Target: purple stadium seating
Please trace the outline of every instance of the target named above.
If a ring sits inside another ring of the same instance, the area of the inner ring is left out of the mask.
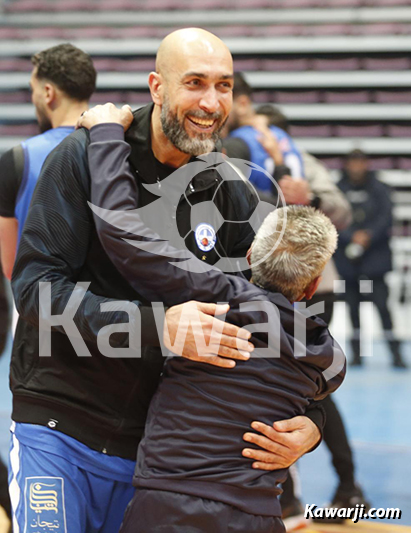
[[[5,92],[1,92],[0,90],[0,103],[4,104],[7,103],[14,103],[18,104],[21,103],[26,103],[31,102],[31,96],[29,92],[30,91],[21,91]]]
[[[406,137],[411,138],[411,126],[407,125],[389,125],[387,128],[387,132],[390,137]]]
[[[319,91],[312,90],[314,91],[293,92],[289,91],[275,91],[274,93],[276,101],[283,104],[290,103],[316,103],[320,101],[320,95]]]
[[[323,163],[328,169],[335,170],[339,170],[343,168],[344,163],[343,158],[339,157],[322,157],[324,158],[320,158]]]
[[[92,95],[91,100],[91,106],[98,104],[104,104],[109,102],[114,103],[118,103],[123,102],[123,93],[120,91],[113,91],[111,92],[97,92]]]
[[[302,34],[309,36],[348,35],[350,35],[352,31],[352,25],[348,24],[324,24],[320,25],[311,25],[303,26]]]
[[[115,59],[112,60],[114,63],[110,69],[106,69],[96,68],[98,70],[109,70],[121,72],[149,72],[155,69],[155,62],[154,58],[144,59],[119,60]]]
[[[62,29],[57,27],[41,27],[39,28],[23,28],[19,29],[19,33],[17,38],[22,39],[32,40],[43,39],[54,39],[61,38],[62,34]]]
[[[294,36],[300,36],[304,28],[300,25],[294,24],[276,24],[278,25],[262,26],[249,26],[252,30],[255,37],[273,37]]]
[[[17,2],[10,2],[4,4],[4,8],[6,12],[13,12],[17,13],[20,12],[41,11],[45,11],[50,10],[50,3],[46,0],[21,0]]]
[[[399,33],[403,33],[402,32],[401,24],[395,23],[376,23],[372,24],[360,24],[352,26],[352,33],[356,35],[362,35],[366,36],[377,35],[391,35]]]
[[[369,166],[371,170],[385,170],[394,168],[394,163],[392,158],[390,157],[372,157],[370,160]]]
[[[352,71],[360,69],[360,62],[359,58],[352,57],[350,58],[345,58],[341,59],[333,58],[329,59],[327,58],[323,58],[313,59],[312,64],[313,70],[326,71],[339,71],[343,70]]]
[[[126,27],[122,28],[118,27],[107,27],[108,37],[115,39],[123,39],[146,38],[156,38],[157,34],[158,28],[151,26],[135,26],[133,27]]]
[[[369,125],[356,125],[352,126],[342,125],[336,125],[336,136],[341,137],[380,137],[384,135],[384,129],[382,125],[378,124],[373,124]]]
[[[262,60],[262,70],[274,72],[289,71],[304,71],[310,69],[310,61],[304,57],[300,59],[270,59]]]
[[[375,91],[375,101],[378,103],[411,103],[411,90],[403,91],[386,91]]]
[[[362,0],[323,0],[322,7],[347,8],[356,7],[357,7],[361,6]]]
[[[363,2],[365,6],[374,7],[385,7],[404,6],[409,6],[409,0],[363,0]]]
[[[402,170],[410,170],[411,172],[411,157],[400,157],[398,158],[397,159],[397,167]]]
[[[149,92],[140,92],[130,91],[126,93],[125,92],[123,99],[123,101],[130,104],[130,105],[135,104],[144,104],[151,103],[152,101],[151,96]]]
[[[272,2],[269,1],[271,0],[253,0],[252,2],[249,0],[238,0],[233,4],[231,6],[231,8],[242,9],[250,9],[248,8],[257,9],[272,8],[273,6]]]
[[[285,9],[296,8],[310,8],[321,7],[321,0],[283,0],[282,3],[281,7]]]
[[[1,28],[0,29],[0,39],[14,39],[19,38],[19,28],[9,27],[3,27]]]
[[[37,135],[40,133],[39,128],[37,123],[28,123],[30,124],[8,125],[0,125],[0,136],[16,136],[29,137]]]
[[[252,34],[253,27],[249,25],[228,25],[224,26],[220,26],[216,28],[210,28],[211,32],[223,38],[226,37],[243,37],[248,36]]]
[[[255,91],[253,94],[253,99],[256,104],[268,103],[272,103],[274,100],[274,98],[272,93],[268,91]]]
[[[293,137],[332,137],[332,127],[328,124],[321,124],[319,125],[294,125],[290,126],[290,135]]]
[[[249,71],[266,70],[261,61],[261,60],[253,58],[249,58],[251,59],[234,59],[234,69],[236,72]]]
[[[0,58],[0,71],[11,71],[28,72],[32,70],[33,66],[30,59],[14,58],[6,59]]]
[[[411,62],[410,58],[406,57],[398,57],[396,58],[365,58],[363,61],[363,65],[365,69],[372,70],[407,70],[410,68]]]
[[[362,91],[326,91],[324,95],[324,101],[327,103],[332,103],[336,104],[341,103],[351,103],[355,104],[364,103],[369,103],[370,99],[371,92],[364,90]]]

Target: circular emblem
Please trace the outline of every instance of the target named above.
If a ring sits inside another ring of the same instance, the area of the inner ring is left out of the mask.
[[[195,238],[197,245],[202,252],[207,252],[213,249],[216,243],[217,238],[216,237],[216,233],[213,227],[209,224],[205,223],[201,223],[196,227],[195,232]]]

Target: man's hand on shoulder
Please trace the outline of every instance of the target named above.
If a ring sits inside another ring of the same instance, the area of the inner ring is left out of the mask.
[[[243,449],[243,455],[248,458],[254,460],[252,467],[263,470],[276,470],[289,467],[303,455],[313,449],[319,441],[321,437],[320,431],[314,422],[305,416],[297,416],[290,419],[275,422],[272,426],[259,422],[253,422],[250,426],[261,434],[251,433],[247,433],[243,435],[244,440],[251,444],[258,446],[263,449],[257,449],[247,448]]]
[[[90,130],[95,125],[107,123],[114,123],[122,125],[125,132],[129,128],[134,119],[130,105],[125,105],[120,109],[111,103],[108,103],[103,105],[98,105],[84,112],[77,121],[76,127],[77,129],[82,127]]]
[[[231,368],[235,366],[235,360],[248,360],[254,347],[248,340],[251,335],[248,331],[214,317],[227,313],[229,306],[191,301],[183,304],[174,306],[168,309],[166,313],[164,327],[164,343],[167,348],[174,353],[194,361],[201,362],[225,368]]]

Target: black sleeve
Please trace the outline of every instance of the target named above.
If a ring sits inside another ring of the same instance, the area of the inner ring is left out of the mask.
[[[92,214],[87,203],[87,189],[84,176],[87,171],[84,131],[74,133],[65,139],[48,157],[44,165],[33,196],[30,210],[22,234],[12,278],[12,285],[16,306],[21,318],[38,327],[40,310],[39,305],[39,282],[51,282],[51,315],[59,315],[63,313],[74,290],[88,253],[93,226]],[[116,304],[117,300],[99,296],[87,290],[75,315],[74,321],[83,340],[95,344],[99,330],[105,326],[124,322],[124,313],[120,311],[100,312],[100,305],[107,302]],[[111,341],[115,347],[128,347],[128,333],[113,334]],[[146,329],[145,323],[142,328],[142,344],[152,344],[152,338],[145,339]],[[55,326],[56,330],[65,333],[63,326]]]
[[[326,420],[326,415],[325,410],[322,405],[322,401],[314,401],[309,404],[306,410],[305,416],[311,420],[318,428],[320,432],[321,436],[320,440],[310,451],[314,451],[319,445],[323,439],[323,431],[325,426]]]
[[[15,209],[18,192],[21,184],[23,173],[23,150],[21,144],[3,154],[0,159],[0,216],[10,218],[15,216]]]
[[[116,268],[136,291],[150,301],[162,302],[167,306],[175,305],[192,299],[205,302],[224,301],[230,286],[228,279],[223,273],[201,261],[187,250],[177,250],[159,236],[143,222],[139,213],[139,191],[128,163],[130,147],[124,140],[124,132],[121,125],[111,123],[97,125],[91,128],[88,156],[91,179],[91,205],[100,242]],[[190,263],[189,268],[179,268],[172,263],[181,261]]]
[[[241,159],[249,161],[251,157],[250,150],[246,142],[242,139],[234,137],[227,137],[223,142],[224,151],[228,157],[233,158]]]

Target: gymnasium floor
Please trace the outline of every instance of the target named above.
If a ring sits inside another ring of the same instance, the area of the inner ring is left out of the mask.
[[[303,531],[310,533],[411,533],[411,525],[411,426],[410,421],[411,389],[410,384],[411,370],[397,371],[390,368],[384,343],[378,340],[374,346],[374,356],[365,362],[365,367],[361,369],[349,368],[347,377],[341,389],[336,393],[335,398],[343,413],[353,444],[359,481],[373,506],[377,508],[382,507],[401,508],[403,519],[394,521],[364,521],[355,525],[349,521],[343,526],[312,525]],[[336,481],[325,446],[321,445],[315,452],[304,457],[300,463],[303,497],[304,503],[323,505],[331,496],[335,487]],[[7,458],[9,421],[11,405],[11,399],[8,387],[8,366],[11,349],[10,344],[0,362],[0,452],[3,458]],[[408,362],[411,367],[411,341],[404,344],[404,351]]]

